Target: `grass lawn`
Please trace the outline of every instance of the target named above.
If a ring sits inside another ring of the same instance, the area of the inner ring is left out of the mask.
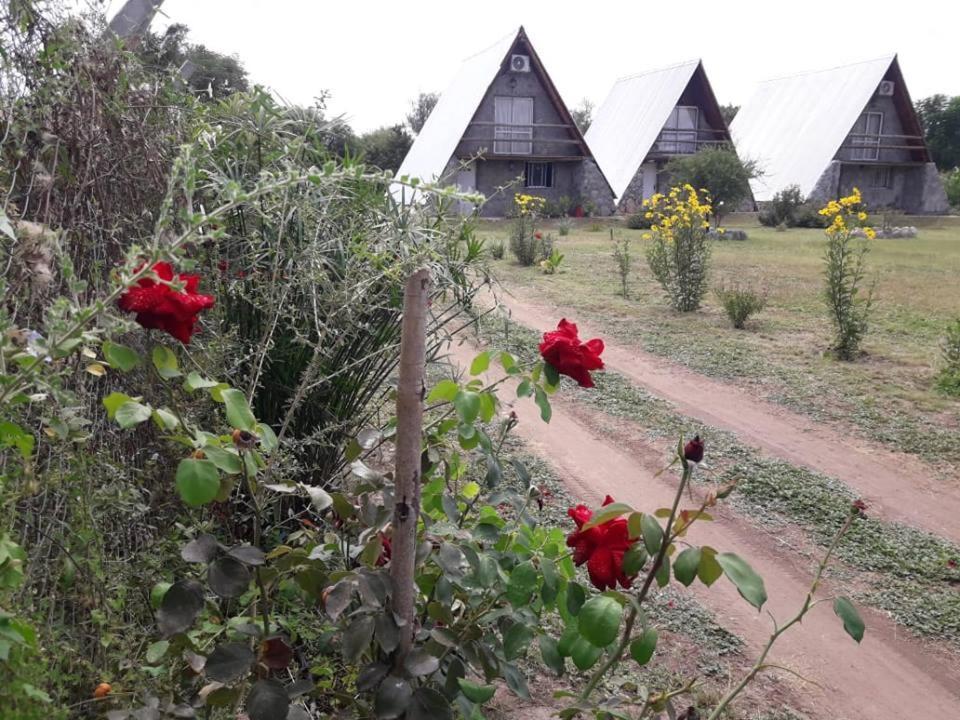
[[[544,224],[565,256],[560,274],[548,276],[535,267],[522,268],[509,256],[492,264],[506,288],[515,287],[568,308],[623,343],[633,343],[706,374],[748,385],[764,396],[820,419],[850,423],[869,436],[902,450],[925,455],[947,475],[956,476],[960,460],[955,434],[960,426],[960,400],[945,398],[932,389],[940,358],[939,342],[949,321],[960,314],[960,227],[920,229],[917,239],[872,240],[868,262],[868,282],[875,282],[873,313],[861,360],[849,363],[835,361],[826,353],[832,333],[821,297],[824,237],[821,230],[794,229],[782,232],[758,226],[745,227],[750,237],[744,242],[721,242],[713,244],[712,282],[740,282],[766,290],[769,306],[741,331],[732,329],[711,293],[700,311],[684,314],[671,310],[647,268],[641,231],[625,229],[621,223],[582,221],[574,224],[569,235],[560,238],[553,222]],[[610,241],[610,227],[616,235],[632,238],[633,261],[628,297],[623,299]],[[482,222],[479,236],[507,242],[509,222]]]

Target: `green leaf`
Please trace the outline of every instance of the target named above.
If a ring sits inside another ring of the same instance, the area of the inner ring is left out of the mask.
[[[237,598],[247,591],[251,578],[251,574],[248,568],[241,562],[233,557],[221,556],[209,565],[207,578],[210,588],[219,596],[225,598]]]
[[[241,459],[237,453],[229,450],[212,446],[205,446],[203,449],[204,456],[208,459],[221,471],[228,474],[237,474],[241,472],[242,468]]]
[[[454,381],[450,379],[443,379],[437,383],[426,400],[430,403],[434,403],[439,401],[452,402],[454,398],[459,390],[459,385]]]
[[[844,629],[856,642],[860,643],[864,637],[865,625],[856,608],[847,597],[841,596],[835,599],[833,605],[834,612],[843,622]]]
[[[588,522],[584,524],[582,530],[584,531],[613,519],[632,512],[632,508],[627,504],[619,502],[615,502],[604,506],[595,511]]]
[[[567,584],[566,593],[566,604],[568,612],[572,616],[577,616],[581,610],[585,602],[586,597],[586,593],[583,587],[579,584],[575,582],[571,582]]]
[[[472,362],[470,368],[470,374],[473,376],[479,375],[487,370],[489,366],[491,356],[489,351],[484,351],[477,355]]]
[[[246,710],[250,720],[286,720],[290,702],[286,690],[277,680],[261,679],[256,682],[251,689],[246,701]]]
[[[405,720],[453,720],[453,711],[447,698],[437,690],[429,687],[419,687],[414,693],[404,716]]]
[[[159,429],[172,431],[177,429],[180,424],[178,418],[169,410],[165,408],[158,408],[153,411],[152,416]]]
[[[573,644],[581,637],[575,621],[565,628],[557,644],[557,649],[562,657],[569,657],[572,652]]]
[[[35,443],[35,439],[33,435],[23,430],[20,426],[15,423],[6,421],[0,422],[0,443],[8,447],[16,447],[19,451],[23,459],[27,460],[31,457]]]
[[[221,395],[225,404],[227,421],[230,426],[236,429],[247,430],[251,432],[255,432],[256,419],[249,407],[246,397],[240,390],[234,388],[230,388],[222,391]]]
[[[355,663],[364,651],[368,649],[373,639],[375,627],[375,619],[371,614],[353,618],[344,630],[342,636],[341,649],[344,659],[350,663]]]
[[[157,615],[157,621],[159,628],[164,635],[168,637],[184,632],[189,629],[204,606],[203,588],[195,580],[187,579],[178,581],[171,586],[164,592]]]
[[[489,423],[493,418],[496,412],[496,402],[494,396],[490,393],[484,392],[479,394],[480,400],[480,419],[485,423]]]
[[[184,388],[189,391],[194,391],[200,389],[212,388],[219,384],[217,381],[208,379],[203,377],[196,371],[191,371],[184,380]]]
[[[149,420],[152,414],[152,407],[131,400],[126,401],[116,409],[114,417],[119,426],[126,429]]]
[[[518,398],[529,397],[533,392],[533,385],[529,379],[523,379],[519,384],[516,391]]]
[[[670,579],[670,567],[671,563],[669,555],[664,554],[659,567],[655,576],[656,581],[659,587],[666,587]]]
[[[557,641],[552,637],[545,635],[541,635],[538,640],[542,658],[545,665],[552,670],[559,676],[563,674],[564,670],[564,659],[560,654]]]
[[[515,566],[510,574],[506,589],[506,595],[511,604],[515,607],[522,607],[528,604],[537,587],[538,574],[531,561],[525,561]]]
[[[697,576],[698,571],[702,555],[700,548],[692,547],[686,549],[679,554],[674,562],[674,575],[678,581],[685,586],[689,586]]]
[[[633,512],[627,519],[629,539],[638,539],[642,537],[642,525],[643,513],[639,512]]]
[[[260,439],[260,448],[264,453],[269,454],[276,450],[279,444],[279,441],[273,429],[267,423],[258,423],[255,428],[255,433]]]
[[[578,622],[580,634],[596,647],[604,648],[616,639],[623,612],[621,604],[611,597],[601,595],[590,598],[582,607],[578,615]]]
[[[251,669],[256,659],[246,643],[236,642],[228,642],[219,644],[208,657],[204,666],[204,672],[208,679],[224,683],[231,683],[245,676]]]
[[[159,375],[165,379],[169,379],[181,376],[179,369],[177,356],[174,352],[165,346],[156,346],[152,352],[152,361]]]
[[[734,583],[742,597],[759,610],[767,599],[767,596],[762,578],[753,570],[747,562],[734,553],[723,553],[716,556],[716,560],[722,568],[725,575]]]
[[[175,481],[179,493],[184,502],[195,507],[211,502],[216,496],[220,487],[219,473],[212,460],[188,458],[181,461],[177,469]]]
[[[547,362],[544,362],[544,372],[547,384],[553,387],[557,387],[560,382],[560,375],[557,369],[551,364]]]
[[[552,410],[548,396],[544,390],[539,386],[535,386],[535,401],[540,409],[541,418],[544,422],[549,423],[552,416]]]
[[[710,586],[723,575],[723,570],[716,558],[716,551],[712,548],[704,545],[701,549],[701,557],[697,575],[701,582],[706,585]]]
[[[404,667],[411,676],[418,677],[426,676],[436,672],[439,668],[439,659],[422,648],[417,648],[410,651],[405,660]]]
[[[639,574],[648,557],[646,552],[642,545],[635,543],[624,553],[622,566],[624,573],[628,578]]]
[[[464,696],[473,703],[482,704],[490,700],[495,695],[495,687],[491,685],[480,685],[469,681],[463,678],[459,678],[458,681],[460,689]]]
[[[579,670],[584,671],[592,667],[597,661],[602,653],[602,648],[595,646],[584,638],[580,637],[575,640],[571,649],[571,657],[574,663]]]
[[[663,531],[660,525],[655,518],[651,515],[644,513],[641,519],[641,524],[643,540],[647,551],[651,556],[655,556],[658,552],[663,538]]]
[[[509,373],[516,365],[516,359],[508,352],[504,352],[506,351],[500,353],[499,359],[502,366],[505,371]]]
[[[463,423],[472,424],[476,421],[480,410],[480,398],[479,394],[471,391],[462,390],[458,390],[453,400],[453,404],[460,419]]]
[[[649,627],[643,631],[640,637],[632,641],[630,645],[630,653],[632,658],[641,666],[646,665],[652,657],[656,648],[658,637],[656,629]]]
[[[155,665],[159,663],[166,654],[170,644],[168,640],[161,640],[155,642],[148,646],[145,657],[148,664]]]
[[[504,656],[509,660],[513,660],[525,655],[528,646],[534,634],[527,626],[520,622],[515,622],[507,631],[503,637]]]
[[[111,366],[125,372],[129,372],[138,366],[141,362],[141,358],[135,351],[128,347],[107,340],[102,343],[102,351],[104,356]]]

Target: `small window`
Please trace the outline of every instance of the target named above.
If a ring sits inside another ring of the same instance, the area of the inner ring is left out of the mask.
[[[891,176],[891,168],[888,166],[879,166],[874,168],[871,178],[871,183],[870,187],[875,188],[880,188],[884,189],[892,187]]]
[[[661,133],[656,147],[660,152],[668,154],[694,154],[697,150],[697,131],[699,119],[699,108],[695,106],[675,106],[672,111]]]
[[[545,162],[527,162],[525,169],[525,187],[530,188],[549,188],[553,187],[553,163]]]
[[[861,160],[874,161],[879,159],[879,149],[883,125],[883,112],[864,112],[855,126],[851,139],[853,160]]]

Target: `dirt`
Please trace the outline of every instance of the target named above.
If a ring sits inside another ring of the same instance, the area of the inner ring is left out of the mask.
[[[735,386],[705,377],[634,347],[627,347],[605,341],[604,360],[606,367],[623,375],[652,394],[672,403],[678,411],[713,427],[734,432],[743,443],[758,448],[762,453],[839,479],[861,494],[874,515],[927,530],[955,542],[960,542],[960,479],[938,479],[932,469],[917,457],[892,451],[862,438],[851,431],[815,423],[811,419],[756,397]],[[554,329],[559,318],[566,317],[578,324],[581,338],[604,337],[602,330],[577,321],[576,313],[568,309],[537,305],[516,294],[500,299],[515,321],[542,332]]]
[[[811,681],[799,688],[813,717],[832,720],[898,720],[907,712],[913,717],[947,718],[960,716],[960,665],[934,647],[906,636],[886,616],[868,609],[861,609],[868,630],[861,646],[845,634],[828,601],[813,607],[800,626],[781,637],[767,661],[791,669]],[[550,462],[575,496],[596,507],[606,494],[646,511],[671,505],[677,475],[672,471],[658,474],[669,459],[653,445],[593,433],[583,416],[593,411],[574,406],[555,395],[551,423],[543,423],[534,404],[528,400],[514,403],[520,421],[516,431],[536,454]],[[741,598],[732,584],[723,579],[709,589],[696,582],[689,591],[714,612],[719,622],[746,641],[748,656],[755,655],[764,645],[773,627],[767,611],[782,620],[795,614],[808,590],[814,568],[807,554],[752,525],[730,511],[721,509],[714,522],[696,524],[686,539],[691,542],[741,554],[764,579],[769,599],[761,615]],[[453,359],[465,368],[473,357],[473,348],[463,345],[453,350]],[[528,316],[518,319],[539,328],[550,313],[540,317]],[[824,584],[818,598],[830,598],[831,587]],[[502,399],[513,396],[509,381],[501,392]],[[622,360],[616,352],[606,355],[611,365]]]

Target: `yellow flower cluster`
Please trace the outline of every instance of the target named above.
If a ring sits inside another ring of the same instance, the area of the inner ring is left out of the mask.
[[[517,212],[521,216],[533,215],[542,211],[546,203],[545,198],[526,194],[517,193],[514,198],[514,202]]]
[[[673,241],[677,233],[686,230],[704,230],[710,228],[708,219],[712,209],[707,193],[704,189],[699,192],[690,185],[686,184],[681,187],[674,187],[666,195],[658,193],[643,202],[646,219],[651,220],[651,231],[669,242]],[[649,239],[652,234],[644,234],[643,239]]]
[[[829,237],[844,233],[851,232],[857,228],[861,228],[865,237],[872,240],[877,236],[874,229],[864,224],[869,218],[864,206],[860,190],[855,187],[851,194],[838,200],[831,200],[819,211],[820,215],[831,219],[831,223],[825,231]]]

